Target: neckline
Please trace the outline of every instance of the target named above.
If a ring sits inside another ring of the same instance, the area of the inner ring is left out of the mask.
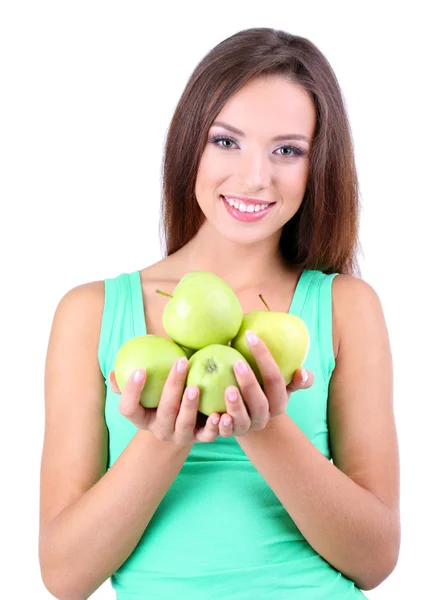
[[[133,324],[134,336],[143,335],[148,334],[145,317],[145,309],[142,286],[141,270],[136,270],[130,274],[132,300]],[[299,276],[291,301],[288,313],[301,317],[306,298],[307,288],[307,282],[314,272],[305,268]]]

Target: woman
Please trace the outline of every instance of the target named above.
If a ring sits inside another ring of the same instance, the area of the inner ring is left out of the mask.
[[[139,271],[74,287],[60,300],[53,321],[46,361],[46,422],[41,475],[40,565],[45,586],[58,598],[87,598],[110,576],[119,600],[137,598],[222,599],[268,598],[339,599],[363,597],[362,591],[376,587],[395,569],[400,545],[399,464],[393,409],[392,359],[384,315],[376,291],[359,277],[356,258],[359,216],[357,177],[348,120],[338,83],[328,61],[309,40],[271,29],[248,29],[225,40],[204,57],[192,75],[177,106],[165,147],[163,206],[166,258]],[[171,369],[157,410],[143,408],[138,402],[147,374],[142,371],[119,391],[113,371],[117,349],[128,339],[146,332],[166,336],[161,318],[167,299],[155,290],[172,291],[184,274],[196,270],[208,270],[222,277],[236,292],[244,312],[261,308],[260,293],[273,310],[299,314],[308,326],[312,342],[305,365],[306,383],[297,371],[288,387],[263,341],[250,332],[248,343],[264,377],[263,391],[252,372],[235,367],[238,386],[226,389],[227,413],[197,419],[198,389],[184,384],[189,361],[183,359]]]

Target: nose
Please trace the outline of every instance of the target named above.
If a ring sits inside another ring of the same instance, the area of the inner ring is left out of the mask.
[[[251,191],[269,187],[271,180],[271,167],[270,160],[263,153],[253,152],[245,153],[240,157],[240,161],[238,167],[238,175],[241,185],[250,193]]]

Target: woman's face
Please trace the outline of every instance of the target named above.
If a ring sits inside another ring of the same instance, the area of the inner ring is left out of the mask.
[[[309,153],[316,120],[314,104],[310,96],[302,87],[280,77],[274,77],[252,80],[229,99],[212,124],[200,163],[196,183],[196,199],[209,224],[225,238],[240,244],[257,242],[275,234],[299,209],[306,189],[309,167]],[[240,197],[249,198],[241,201]],[[275,139],[281,136],[285,139]]]

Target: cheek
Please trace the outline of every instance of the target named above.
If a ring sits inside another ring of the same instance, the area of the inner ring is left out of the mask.
[[[229,171],[223,167],[222,161],[217,160],[208,152],[201,159],[198,171],[195,188],[196,196],[199,206],[205,211],[210,211],[213,204],[213,200],[217,200],[219,192],[223,187],[229,176]]]
[[[195,186],[195,190],[196,200],[203,213],[207,216],[207,210],[209,214],[212,209],[213,201],[216,191],[215,191],[218,186],[214,178],[214,174],[210,172],[210,170],[206,164],[205,165],[201,162]]]
[[[297,170],[288,177],[281,178],[279,181],[282,197],[289,200],[288,204],[301,202],[306,190],[308,180],[309,168],[307,164],[303,163]]]
[[[207,149],[202,155],[198,171],[198,177],[200,178],[202,186],[221,180],[224,175],[228,172],[228,165],[223,161],[214,153]]]

